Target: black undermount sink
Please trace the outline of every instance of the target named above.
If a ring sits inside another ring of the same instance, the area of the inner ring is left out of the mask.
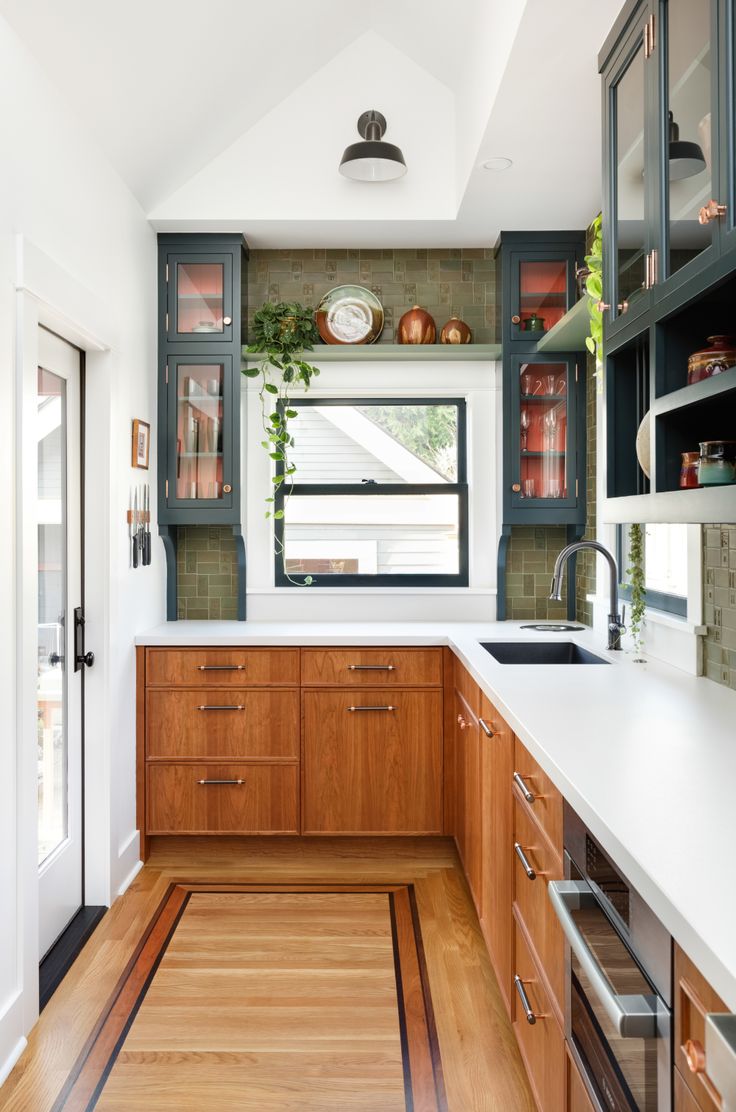
[[[513,641],[509,642],[493,642],[481,643],[483,648],[501,664],[531,664],[542,665],[558,664],[563,665],[608,664],[608,662],[571,641],[555,642],[532,642]]]

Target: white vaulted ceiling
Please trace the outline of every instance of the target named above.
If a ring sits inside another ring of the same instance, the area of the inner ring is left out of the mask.
[[[492,244],[501,228],[579,227],[587,222],[600,204],[600,99],[595,57],[622,0],[314,0],[209,0],[125,0],[0,0],[1,11],[125,180],[157,229],[242,230],[254,246],[469,245]],[[343,148],[357,139],[356,119],[367,108],[378,108],[388,119],[387,139],[402,147],[409,168],[406,177],[395,183],[368,185],[344,180],[336,171]],[[496,154],[513,159],[513,168],[501,174],[481,170],[480,161]]]

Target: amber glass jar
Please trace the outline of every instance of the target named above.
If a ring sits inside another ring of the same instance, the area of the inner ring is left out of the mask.
[[[681,458],[682,460],[679,485],[681,489],[687,489],[696,488],[700,486],[698,475],[698,470],[700,455],[699,451],[683,452]]]

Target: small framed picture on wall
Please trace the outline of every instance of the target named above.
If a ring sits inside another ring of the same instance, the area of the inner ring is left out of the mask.
[[[149,469],[150,436],[150,424],[138,419],[133,419],[132,432],[132,466],[136,468]]]

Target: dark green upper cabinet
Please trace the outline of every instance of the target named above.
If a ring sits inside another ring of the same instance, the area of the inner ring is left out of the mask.
[[[240,525],[240,374],[247,253],[242,235],[189,235],[163,234],[159,236],[159,523],[164,526],[195,524]]]
[[[643,315],[662,302],[681,303],[712,276],[715,280],[731,266],[726,256],[734,246],[734,0],[633,0],[625,7],[602,53],[604,133],[604,295],[607,335],[634,334]]]

